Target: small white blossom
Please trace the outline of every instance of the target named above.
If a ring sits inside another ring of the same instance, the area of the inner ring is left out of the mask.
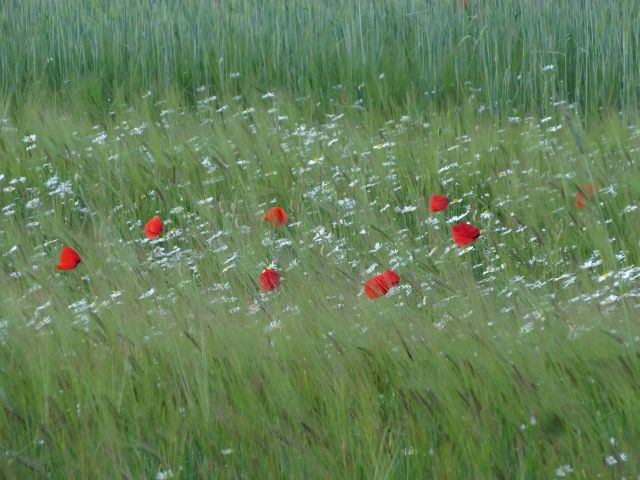
[[[568,464],[564,464],[559,467],[555,470],[555,475],[558,477],[566,477],[568,473],[569,474],[573,472],[573,471],[572,467]]]

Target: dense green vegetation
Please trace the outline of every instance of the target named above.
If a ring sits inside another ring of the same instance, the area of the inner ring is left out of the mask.
[[[640,325],[640,165],[640,127],[637,123],[639,3],[630,1],[502,2],[469,0],[468,8],[449,2],[262,2],[146,1],[134,6],[122,2],[10,0],[0,6],[0,267],[0,478],[189,478],[635,478],[640,475]],[[363,294],[363,282],[390,268],[402,279],[387,295],[373,301]],[[462,220],[481,228],[479,240],[462,248],[452,242],[451,226]],[[62,245],[73,245],[84,261],[74,270],[55,269]],[[269,293],[260,292],[258,275],[269,265],[282,274],[282,285]],[[289,214],[288,224],[274,230],[261,216],[276,204]],[[150,242],[141,231],[153,214],[164,221],[163,236]],[[429,196],[445,193],[451,202],[445,212],[428,212]]]
[[[47,0],[5,0],[0,7],[1,28],[0,91],[19,100],[54,90],[63,91],[72,98],[104,103],[119,94],[128,99],[150,90],[162,95],[175,92],[193,101],[200,86],[207,85],[218,95],[274,90],[300,96],[313,95],[328,108],[330,100],[350,103],[357,100],[377,109],[417,105],[449,106],[459,100],[507,115],[511,108],[524,108],[533,113],[544,112],[552,101],[565,100],[576,103],[584,111],[597,112],[600,107],[637,108],[639,97],[640,3],[635,1],[565,0],[469,1],[466,10],[458,0],[326,1],[303,0],[299,2],[250,0],[218,2],[199,0],[169,0],[136,2],[71,0],[58,2]]]

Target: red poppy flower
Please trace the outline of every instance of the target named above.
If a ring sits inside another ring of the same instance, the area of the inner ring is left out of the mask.
[[[268,267],[261,273],[259,277],[260,289],[264,292],[268,292],[273,290],[279,286],[281,282],[281,277],[279,273],[274,269]]]
[[[154,240],[159,237],[163,230],[163,225],[162,221],[160,217],[156,215],[151,218],[146,224],[144,229],[144,233],[146,237],[150,240]]]
[[[432,194],[430,198],[429,207],[429,212],[445,211],[448,206],[449,202],[446,196],[442,195]]]
[[[460,247],[462,247],[468,244],[475,242],[480,235],[479,229],[472,225],[465,222],[462,222],[457,225],[453,225],[451,230],[453,239],[456,244]]]
[[[393,270],[388,270],[383,273],[370,278],[364,285],[364,291],[368,298],[374,299],[387,294],[390,289],[400,283],[400,277]]]
[[[68,246],[64,246],[61,252],[59,264],[56,267],[56,269],[61,270],[71,270],[76,268],[78,264],[82,262],[81,258],[77,252],[72,248]]]
[[[575,195],[575,202],[578,208],[584,208],[585,204],[584,202],[590,198],[599,188],[599,185],[592,183],[586,183],[579,188]]]
[[[263,216],[263,220],[269,223],[276,228],[286,224],[288,220],[288,216],[281,207],[277,206],[269,209]]]

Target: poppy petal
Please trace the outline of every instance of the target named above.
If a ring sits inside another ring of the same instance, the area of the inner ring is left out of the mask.
[[[77,252],[72,248],[68,246],[63,246],[61,253],[59,262],[55,269],[62,270],[71,270],[76,268],[78,264],[82,262],[81,258]]]
[[[382,292],[375,283],[374,279],[369,279],[364,285],[364,291],[368,298],[375,299],[382,295],[386,294],[386,292]]]
[[[267,268],[260,274],[259,279],[260,289],[264,292],[268,292],[278,288],[281,282],[281,276],[276,270],[271,268]]]
[[[366,281],[363,287],[365,293],[368,298],[373,299],[386,295],[389,290],[400,283],[400,277],[393,270],[388,270],[382,274],[374,276]]]
[[[432,194],[430,198],[429,205],[429,211],[432,212],[443,211],[447,209],[449,203],[448,198],[444,195]]]
[[[587,183],[580,186],[576,192],[575,197],[575,203],[578,208],[585,208],[585,202],[589,200],[599,189],[599,185],[595,183]]]
[[[385,271],[383,275],[384,275],[386,280],[391,287],[397,286],[400,282],[400,278],[398,274],[392,270],[388,270],[386,271]]]
[[[163,230],[163,225],[162,221],[160,217],[156,215],[151,218],[145,225],[144,232],[145,236],[150,240],[154,240],[159,237]]]
[[[462,222],[457,225],[453,225],[451,231],[454,242],[460,247],[462,247],[474,242],[475,242],[480,235],[480,232],[478,228],[472,225],[465,222]]]
[[[263,216],[263,220],[271,224],[275,228],[279,227],[286,224],[288,220],[288,216],[282,208],[278,206],[269,209]]]

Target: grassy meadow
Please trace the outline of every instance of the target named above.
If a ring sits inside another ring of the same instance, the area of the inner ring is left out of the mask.
[[[438,1],[399,0],[327,2],[163,0],[138,2],[6,0],[0,12],[0,478],[107,479],[422,479],[640,478],[640,131],[639,2],[496,0]],[[365,281],[391,268],[402,281],[385,296],[371,301],[362,291]],[[481,229],[479,240],[462,248],[453,244],[451,226],[465,220]],[[64,244],[78,250],[83,262],[72,271],[55,270]],[[258,276],[269,265],[282,274],[282,285],[270,292],[260,291]],[[261,216],[276,204],[288,212],[288,224],[274,230]],[[143,227],[154,214],[162,218],[165,230],[157,240],[145,239]],[[450,203],[445,212],[428,211],[430,194],[446,194]]]

